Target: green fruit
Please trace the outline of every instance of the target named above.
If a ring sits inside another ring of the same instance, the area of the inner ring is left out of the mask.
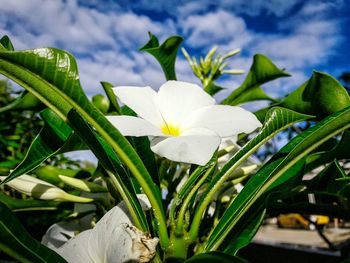
[[[103,113],[107,113],[109,108],[110,104],[109,100],[104,96],[102,94],[98,94],[92,97],[92,103]]]

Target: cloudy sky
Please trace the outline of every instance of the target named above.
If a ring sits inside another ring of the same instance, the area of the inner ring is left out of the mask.
[[[191,55],[205,54],[215,43],[222,53],[240,47],[243,53],[232,59],[231,68],[248,70],[254,53],[263,53],[270,57],[279,67],[284,68],[294,77],[285,79],[267,87],[269,94],[280,95],[299,85],[311,75],[313,69],[329,72],[337,77],[344,71],[350,71],[349,56],[349,8],[344,0],[323,1],[319,0],[221,0],[214,4],[212,0],[182,0],[172,1],[140,0],[136,1],[88,0],[0,0],[0,33],[9,35],[16,49],[25,49],[50,46],[65,49],[77,58],[82,83],[89,96],[102,91],[99,85],[99,80],[109,81],[116,85],[149,85],[157,89],[164,81],[164,77],[158,65],[152,57],[137,50],[148,40],[148,31],[154,33],[162,41],[175,33],[185,37],[184,45]],[[183,56],[180,54],[176,65],[179,80],[197,82]],[[222,84],[228,88],[227,93],[240,83],[242,77],[225,79]]]

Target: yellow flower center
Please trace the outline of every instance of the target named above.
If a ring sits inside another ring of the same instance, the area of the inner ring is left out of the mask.
[[[181,132],[180,128],[176,126],[170,124],[166,124],[161,127],[161,130],[164,134],[174,136],[179,136]]]

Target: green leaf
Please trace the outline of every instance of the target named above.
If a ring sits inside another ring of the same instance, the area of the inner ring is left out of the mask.
[[[185,261],[183,262],[186,263],[211,263],[215,262],[226,263],[248,263],[248,261],[244,260],[241,258],[220,252],[212,252],[208,253],[205,253],[196,255]]]
[[[251,178],[226,211],[209,238],[204,251],[216,250],[228,236],[231,230],[238,224],[240,220],[247,213],[251,213],[251,209],[256,202],[262,201],[264,196],[271,187],[278,180],[280,184],[288,180],[293,173],[289,173],[290,169],[301,160],[309,153],[323,143],[334,136],[350,127],[350,107],[347,108],[328,117],[314,126],[314,127],[300,134],[292,140],[285,146],[266,164]]]
[[[142,136],[144,137],[133,137],[132,139],[134,147],[140,157],[142,161],[145,165],[155,184],[159,186],[160,186],[160,182],[159,178],[158,169],[156,162],[155,155],[153,151],[151,151],[150,145],[150,141],[147,136]]]
[[[0,202],[4,203],[8,208],[15,212],[21,211],[38,210],[55,210],[61,208],[73,208],[71,204],[67,202],[49,201],[44,200],[26,199],[19,199],[13,198],[4,194],[0,192]]]
[[[119,105],[117,101],[117,99],[114,93],[112,88],[115,87],[110,83],[102,81],[101,84],[111,104],[112,110],[116,111],[119,114],[121,114],[121,110]]]
[[[191,228],[190,233],[192,239],[196,239],[197,235],[198,227],[201,222],[202,216],[203,213],[215,194],[228,179],[233,172],[254,152],[276,134],[291,125],[298,122],[309,118],[313,116],[301,114],[281,107],[273,107],[266,115],[266,119],[264,125],[258,134],[233,155],[232,157],[216,175],[212,179],[207,189],[203,194],[199,204],[195,212],[195,214]]]
[[[148,231],[149,230],[147,222],[141,206],[135,193],[133,190],[132,185],[128,176],[119,159],[113,150],[103,138],[96,134],[86,122],[76,111],[72,110],[69,114],[68,117],[71,122],[73,127],[85,142],[96,156],[113,181],[115,182],[119,192],[126,204],[134,221],[135,225],[144,231]]]
[[[255,112],[254,113],[256,117],[257,117],[260,122],[264,122],[264,121],[266,118],[266,116],[271,107],[269,106],[270,107],[266,107],[259,110]]]
[[[145,136],[141,136],[143,137],[128,137],[129,140],[132,144],[137,152],[152,178],[153,182],[160,187],[160,182],[159,175],[154,152],[151,150],[149,137]],[[133,110],[126,106],[123,106],[121,110],[121,114],[123,115],[132,116],[137,116],[137,115]]]
[[[224,252],[232,255],[236,255],[237,252],[242,248],[248,245],[254,237],[257,232],[259,228],[262,224],[264,220],[266,212],[266,209],[261,210],[263,211],[257,210],[257,213],[252,213],[249,219],[244,221],[242,225],[241,226],[236,228],[238,230],[234,232],[230,235],[230,239],[229,244],[226,248]]]
[[[335,160],[312,179],[307,182],[307,190],[309,191],[325,193],[334,194],[339,196],[339,194],[346,185],[346,181],[340,179],[350,179],[342,168],[337,160]]]
[[[12,43],[10,39],[7,35],[4,35],[0,40],[0,45],[1,43],[2,47],[9,51],[14,51],[14,48]]]
[[[254,87],[243,92],[243,93],[230,103],[230,105],[237,105],[252,101],[261,100],[269,100],[275,102],[276,102],[276,100],[267,95],[264,90],[260,87],[258,86],[256,86]]]
[[[333,149],[326,151],[317,152],[309,155],[306,159],[305,168],[305,173],[309,172],[316,168],[320,166],[331,162],[335,159],[350,159],[350,131],[345,131],[343,134],[341,139]]]
[[[64,51],[52,48],[42,48],[40,49],[28,50],[16,52],[0,51],[0,73],[13,80],[33,94],[49,107],[64,120],[67,121],[67,116],[72,110],[76,110],[104,139],[113,149],[117,153],[121,160],[130,170],[133,175],[141,186],[150,201],[159,224],[161,244],[164,248],[168,245],[168,239],[164,211],[162,205],[160,189],[154,183],[146,168],[137,154],[130,144],[110,122],[105,117],[101,112],[92,105],[84,93],[80,85],[76,62],[73,56]]]
[[[297,89],[291,93],[282,101],[281,106],[303,113],[315,115],[320,118],[324,117],[340,110],[350,105],[350,99],[349,95],[343,86],[334,78],[328,74],[315,71],[310,79],[304,83]]]
[[[150,40],[139,50],[144,51],[154,56],[161,66],[165,75],[166,80],[176,80],[175,63],[178,49],[183,40],[183,38],[179,36],[174,36],[170,37],[163,42],[160,46],[157,38],[151,33],[149,33]]]
[[[23,91],[25,92],[22,92],[20,96],[19,96],[11,103],[1,108],[0,109],[0,113],[10,110],[28,110],[39,111],[43,109],[44,109],[45,105],[38,100],[33,94],[27,92],[27,91]]]
[[[260,86],[268,82],[281,77],[287,77],[291,75],[278,68],[272,63],[270,59],[265,56],[261,54],[256,54],[253,59],[253,63],[247,76],[242,84],[236,89],[225,99],[220,103],[230,105],[234,105],[239,104],[236,102],[244,99],[239,99],[240,96],[253,97],[252,95],[243,95],[252,89],[256,89],[255,94],[256,92],[259,96],[255,95],[255,97],[267,97],[268,96],[263,94],[259,89],[259,85]]]
[[[19,220],[15,217],[11,211],[7,206],[0,202],[0,249],[9,255],[20,261],[20,262],[29,263],[35,262],[38,263],[66,262],[63,258],[56,253],[40,243],[36,240],[31,237],[21,224]]]
[[[205,91],[209,94],[213,96],[214,95],[224,89],[223,87],[217,85],[216,83],[212,82],[210,84],[205,87]]]
[[[69,126],[65,123],[54,113],[51,110],[47,109],[40,113],[46,123],[40,132],[35,138],[31,144],[26,155],[23,160],[10,174],[1,184],[6,183],[19,176],[29,172],[39,166],[43,162],[56,153],[64,144],[71,134],[72,130]]]

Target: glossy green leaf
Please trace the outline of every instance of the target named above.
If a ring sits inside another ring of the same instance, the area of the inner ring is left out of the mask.
[[[315,71],[310,79],[290,94],[282,101],[281,106],[286,107],[299,112],[316,115],[316,116],[321,118],[345,108],[350,105],[350,99],[349,95],[343,86],[333,77],[325,73]]]
[[[212,82],[210,84],[206,86],[204,90],[209,94],[213,96],[214,95],[224,89],[223,87],[217,85],[216,83]]]
[[[131,142],[141,159],[148,171],[152,178],[154,183],[160,187],[160,181],[154,152],[151,150],[149,137],[145,136],[140,136],[142,137],[128,137],[130,142]],[[126,106],[123,106],[121,110],[121,114],[124,115],[133,116],[137,116],[137,115],[133,110]]]
[[[257,117],[260,122],[264,122],[264,121],[266,118],[266,116],[271,107],[267,107],[263,108],[255,112],[254,113],[256,117]]]
[[[166,80],[176,80],[175,63],[178,49],[182,42],[183,38],[179,36],[174,36],[170,37],[164,41],[160,46],[158,40],[152,33],[149,33],[150,39],[140,50],[147,52],[153,56],[154,56],[161,66],[165,75]]]
[[[222,104],[233,105],[239,104],[236,102],[244,99],[239,99],[240,96],[245,96],[246,98],[253,95],[245,95],[250,89],[255,89],[255,97],[267,97],[267,95],[262,93],[262,90],[258,90],[260,86],[268,82],[281,77],[286,77],[290,76],[289,74],[275,66],[270,59],[265,56],[260,54],[256,54],[253,59],[253,63],[247,76],[242,84],[230,94],[227,98],[222,101]]]
[[[143,189],[151,203],[160,228],[161,244],[166,248],[168,240],[164,212],[162,206],[160,190],[154,183],[146,168],[137,154],[130,144],[120,133],[104,116],[101,112],[92,105],[84,93],[80,85],[76,62],[74,58],[68,53],[54,48],[42,48],[38,49],[15,52],[0,51],[0,73],[13,80],[33,94],[49,107],[64,120],[67,120],[68,113],[72,110],[76,110],[84,119],[90,123],[118,155],[123,163],[129,168],[131,172]]]
[[[134,147],[141,159],[145,165],[155,184],[159,186],[160,186],[160,182],[158,172],[158,168],[156,162],[155,155],[153,151],[151,151],[149,138],[146,136],[142,137],[133,137],[132,139]]]
[[[229,244],[226,248],[224,252],[232,255],[236,255],[239,250],[244,247],[251,243],[252,238],[253,239],[259,228],[262,224],[264,220],[266,212],[266,209],[261,210],[263,211],[257,210],[257,213],[252,213],[248,220],[245,220],[242,225],[236,228],[236,232],[234,230],[230,236]]]
[[[31,263],[35,262],[38,263],[67,262],[55,252],[46,247],[36,240],[31,237],[21,224],[19,220],[15,217],[11,211],[7,206],[0,202],[0,249],[9,255],[13,257],[21,262],[27,263]]]
[[[145,231],[149,230],[146,219],[135,192],[134,192],[129,178],[119,159],[113,150],[103,138],[96,134],[86,122],[76,111],[72,110],[69,114],[68,117],[73,127],[97,157],[104,168],[108,173],[113,181],[115,181],[119,193],[123,198],[128,208],[136,226]]]
[[[39,166],[43,162],[56,153],[61,148],[72,133],[72,129],[65,123],[54,113],[48,109],[42,112],[41,115],[45,121],[45,125],[40,132],[35,138],[32,143],[24,159],[11,173],[1,184],[3,184],[21,175],[29,172]]]
[[[14,51],[14,47],[10,39],[7,35],[4,35],[0,40],[0,45],[1,43],[2,47],[9,51]]]
[[[186,263],[211,263],[215,262],[226,263],[247,263],[249,262],[241,258],[224,253],[220,252],[209,252],[211,253],[207,253],[199,254],[190,258],[183,262]]]
[[[334,148],[328,151],[323,151],[314,153],[309,155],[306,159],[305,168],[305,172],[308,172],[320,166],[331,162],[335,159],[350,159],[350,131],[345,131],[341,139]]]
[[[266,164],[251,178],[226,211],[220,221],[210,236],[204,251],[216,250],[223,242],[227,238],[229,233],[245,214],[251,212],[251,207],[256,203],[258,199],[263,197],[266,192],[271,189],[272,184],[276,186],[275,182],[278,180],[280,184],[289,179],[292,173],[288,173],[291,168],[301,160],[309,153],[324,142],[346,129],[350,127],[350,108],[347,108],[330,116],[317,124],[312,128],[300,134],[292,140],[285,146]]]
[[[61,208],[73,208],[71,204],[67,202],[49,201],[44,200],[26,199],[19,199],[10,197],[5,194],[0,192],[0,202],[4,203],[4,204],[14,212],[22,211],[37,210],[55,210]]]
[[[101,84],[111,104],[112,110],[113,111],[118,112],[116,113],[121,114],[121,110],[119,105],[117,101],[117,99],[114,93],[112,88],[115,87],[112,84],[104,81],[100,83]]]
[[[259,100],[263,100],[276,101],[276,100],[267,95],[264,90],[260,87],[259,86],[255,86],[255,87],[245,90],[247,91],[242,92],[242,94],[235,99],[231,101],[230,105],[237,105],[242,104],[248,102]]]
[[[10,110],[28,110],[39,111],[43,109],[44,109],[45,105],[38,100],[33,94],[27,92],[27,91],[23,91],[21,95],[16,98],[13,102],[1,108],[0,109],[0,113]]]

